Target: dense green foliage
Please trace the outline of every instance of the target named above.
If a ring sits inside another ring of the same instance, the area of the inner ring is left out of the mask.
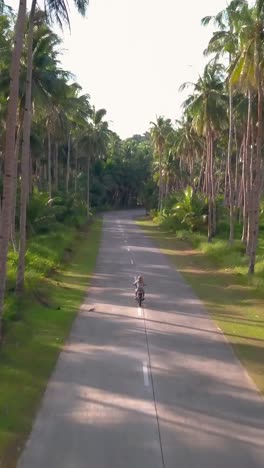
[[[11,227],[4,219],[0,226],[4,234],[10,229],[10,246],[14,252],[9,253],[8,281],[12,269],[12,277],[16,284],[10,288],[16,290],[17,295],[21,294],[25,284],[25,279],[32,266],[30,250],[35,243],[44,241],[43,236],[60,232],[63,226],[69,229],[82,226],[90,215],[99,210],[134,207],[149,201],[151,208],[155,203],[153,194],[156,190],[156,185],[152,178],[152,154],[150,138],[137,135],[124,141],[110,130],[105,109],[96,110],[91,103],[90,96],[82,93],[82,89],[72,78],[71,73],[61,68],[59,58],[62,45],[59,38],[52,30],[45,13],[37,9],[34,15],[32,55],[32,121],[30,125],[30,153],[28,162],[24,161],[25,156],[24,151],[26,116],[25,101],[28,90],[26,76],[28,64],[30,19],[25,29],[24,40],[20,66],[20,77],[15,152],[12,197],[6,198],[7,213],[11,213]],[[5,168],[4,164],[7,104],[7,98],[9,90],[9,68],[14,26],[17,17],[7,9],[0,17],[0,37],[2,53],[0,63],[0,116],[2,123],[0,130],[0,186],[2,202],[0,207],[4,213],[3,199],[5,182]],[[5,276],[5,258],[0,244],[0,275],[3,283]],[[25,232],[23,226],[23,213],[26,213]],[[29,171],[23,172],[24,165],[29,165]],[[25,236],[29,245],[25,244]]]
[[[205,54],[212,57],[196,83],[184,83],[181,89],[190,88],[190,94],[184,103],[184,113],[182,119],[175,124],[169,119],[159,116],[150,131],[156,160],[153,165],[154,173],[159,186],[158,221],[174,230],[185,229],[204,233],[206,225],[208,242],[212,242],[216,236],[221,237],[229,229],[229,241],[231,245],[240,237],[242,251],[250,274],[254,273],[261,255],[258,251],[258,240],[263,221],[262,208],[264,163],[263,154],[263,94],[264,86],[263,49],[264,3],[258,0],[251,6],[246,0],[232,0],[225,9],[214,17],[207,17],[202,20],[204,25],[213,22],[217,30],[211,39]]]
[[[0,276],[0,339],[1,343],[0,394],[0,460],[7,447],[12,449],[29,429],[32,416],[53,364],[86,288],[87,277],[92,271],[99,243],[100,221],[94,223],[86,242],[80,232],[95,213],[104,210],[144,206],[159,226],[171,251],[179,240],[186,242],[181,248],[195,247],[195,260],[184,260],[184,253],[176,259],[188,280],[210,308],[228,314],[231,307],[238,320],[236,338],[243,328],[242,321],[260,313],[264,301],[260,291],[264,283],[264,224],[263,185],[264,163],[263,155],[264,21],[264,1],[258,0],[252,5],[245,0],[232,0],[223,11],[214,17],[207,17],[202,20],[203,25],[213,22],[216,29],[205,52],[211,58],[196,83],[183,84],[182,89],[189,89],[190,93],[183,106],[183,117],[175,122],[160,115],[144,135],[136,135],[123,141],[109,128],[106,109],[95,109],[89,95],[84,92],[68,70],[62,70],[60,60],[61,40],[52,30],[50,19],[70,23],[67,2],[54,2],[47,0],[45,13],[32,6],[31,13],[23,18],[1,5],[0,24]],[[259,350],[245,347],[240,353],[245,360],[254,354],[254,375],[260,376]],[[256,309],[246,311],[240,322],[241,294],[244,302],[256,300]],[[248,339],[263,339],[263,332],[257,323]],[[18,21],[27,20],[19,42],[16,35]],[[18,103],[11,92],[14,78],[18,78]],[[16,68],[10,68],[19,46],[23,49]],[[79,12],[85,13],[87,0],[75,2]],[[211,264],[200,282],[199,273],[204,266],[204,259]],[[231,285],[231,289],[219,299],[216,295]],[[75,262],[69,267],[69,261],[76,250]],[[228,322],[223,327],[233,337]],[[196,261],[197,271],[194,276],[191,270]],[[262,388],[264,379],[258,378]],[[21,395],[21,384],[26,390]],[[247,272],[256,274],[247,278]]]

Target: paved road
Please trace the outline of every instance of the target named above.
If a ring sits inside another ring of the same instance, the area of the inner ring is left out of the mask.
[[[105,215],[103,237],[95,274],[89,294],[75,323],[67,345],[61,355],[48,387],[29,440],[18,466],[20,468],[257,468],[264,468],[264,401],[260,396],[223,337],[188,286],[170,264],[168,260],[142,233],[132,219],[132,215],[125,212]],[[137,272],[143,274],[147,285],[146,310],[138,310],[134,302],[132,283]]]

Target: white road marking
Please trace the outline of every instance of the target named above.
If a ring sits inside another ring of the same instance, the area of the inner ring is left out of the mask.
[[[137,311],[138,309],[138,316],[142,316],[142,308],[140,307],[138,307]]]
[[[131,248],[127,247],[128,251],[130,251],[130,249]]]
[[[133,259],[132,258],[131,261],[130,259],[132,266],[134,263]]]
[[[149,386],[149,375],[147,362],[145,362],[147,361],[143,362],[142,367],[144,379],[144,384],[145,386]]]

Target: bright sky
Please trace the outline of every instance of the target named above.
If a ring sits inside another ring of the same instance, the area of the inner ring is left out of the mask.
[[[71,35],[65,30],[64,37],[65,52],[62,60],[63,66],[73,72],[84,90],[89,93],[96,108],[106,107],[112,129],[122,137],[128,137],[135,133],[143,133],[149,129],[149,123],[159,115],[170,117],[173,121],[181,116],[181,104],[185,96],[177,90],[184,81],[195,81],[205,62],[203,52],[211,35],[212,29],[201,26],[201,18],[207,15],[213,15],[227,6],[227,0],[90,0],[87,18],[83,19],[71,8]]]

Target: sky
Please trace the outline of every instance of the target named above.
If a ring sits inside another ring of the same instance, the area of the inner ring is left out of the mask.
[[[182,116],[182,103],[188,92],[183,93],[179,92],[180,85],[187,81],[194,82],[202,72],[207,59],[203,57],[203,52],[212,34],[213,26],[205,27],[201,26],[201,18],[208,15],[214,15],[227,6],[227,0],[90,0],[86,18],[82,18],[77,12],[72,0],[70,2],[71,33],[65,25],[63,33],[58,27],[53,28],[63,39],[61,60],[63,68],[73,73],[77,82],[83,87],[83,93],[89,94],[96,109],[105,108],[111,129],[117,132],[122,139],[138,133],[142,134],[150,128],[150,123],[161,115],[174,121]],[[16,10],[18,0],[6,0]],[[44,0],[39,0],[40,5]]]
[[[213,15],[226,7],[227,0],[90,0],[86,19],[78,16],[71,2],[71,34],[65,29],[63,36],[64,43],[62,61],[63,67],[73,72],[85,92],[90,94],[92,103],[98,108],[106,108],[110,127],[123,138],[147,131],[157,116],[162,115],[173,120],[180,118],[182,111],[181,105],[186,95],[179,92],[180,85],[187,81],[196,81],[206,62],[202,55],[214,28],[201,26],[201,18],[208,15]]]

